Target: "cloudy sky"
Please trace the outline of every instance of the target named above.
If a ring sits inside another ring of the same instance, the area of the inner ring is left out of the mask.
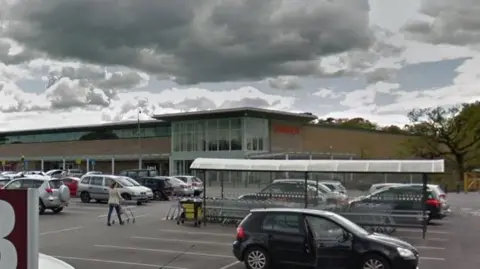
[[[246,106],[301,112],[311,112],[321,117],[363,117],[381,124],[403,124],[407,122],[406,113],[413,108],[441,105],[448,106],[480,99],[480,1],[476,0],[235,0],[180,0],[174,1],[142,0],[0,0],[0,131],[85,124],[134,119],[139,108],[143,109],[142,119],[147,119],[148,115],[174,112]]]

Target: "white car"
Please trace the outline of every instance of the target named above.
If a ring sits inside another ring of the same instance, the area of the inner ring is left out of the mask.
[[[40,253],[39,256],[39,264],[38,269],[75,269],[74,267],[67,263],[54,257]]]

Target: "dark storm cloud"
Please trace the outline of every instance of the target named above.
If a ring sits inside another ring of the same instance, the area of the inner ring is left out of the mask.
[[[476,0],[423,0],[420,12],[434,19],[431,21],[413,21],[408,23],[403,30],[409,35],[416,39],[434,44],[469,45],[475,45],[480,43],[480,1]]]
[[[8,28],[8,36],[31,49],[45,52],[57,59],[78,59],[102,65],[120,65],[136,68],[153,74],[174,76],[176,81],[187,83],[261,79],[283,75],[322,75],[317,60],[322,56],[357,49],[368,48],[372,37],[368,24],[368,4],[366,0],[186,0],[167,1],[157,0],[19,0],[17,4],[8,12],[15,23]]]

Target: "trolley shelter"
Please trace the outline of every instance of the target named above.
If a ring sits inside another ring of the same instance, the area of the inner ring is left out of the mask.
[[[310,173],[365,173],[418,174],[422,174],[423,192],[423,207],[422,214],[425,220],[428,214],[426,207],[428,174],[435,174],[444,173],[444,160],[274,160],[230,159],[208,158],[196,158],[191,165],[190,169],[199,171],[206,175],[205,171],[234,171],[257,172],[300,172],[304,173],[305,183],[305,187]],[[203,201],[203,206],[204,210],[203,219],[204,225],[206,225],[206,212],[208,209],[206,206],[208,184],[204,184]],[[426,237],[427,222],[423,220],[423,237]]]

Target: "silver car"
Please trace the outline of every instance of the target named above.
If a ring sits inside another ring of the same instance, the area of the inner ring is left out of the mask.
[[[173,194],[177,196],[191,196],[194,194],[194,190],[192,186],[175,177],[165,177],[168,178],[168,182],[172,185],[173,190]]]
[[[52,179],[47,177],[30,175],[29,177],[15,179],[11,181],[4,186],[4,189],[23,189],[34,188],[38,190],[39,196],[39,213],[42,214],[47,210],[51,210],[55,213],[58,213],[62,211],[64,207],[68,206],[70,199],[70,192],[67,186],[63,182],[62,180],[56,179]]]
[[[188,185],[190,185],[193,189],[195,197],[196,196],[200,195],[204,190],[204,188],[202,180],[197,177],[193,176],[179,175],[173,177],[180,179],[181,180]]]
[[[108,201],[109,197],[109,188],[113,181],[118,183],[120,190],[121,196],[127,201],[131,201],[135,202],[139,205],[148,201],[148,197],[146,191],[142,187],[134,186],[126,177],[113,175],[90,175],[86,176],[83,176],[78,186],[77,193],[83,203],[89,203],[92,199],[98,202]]]
[[[134,186],[143,188],[147,194],[148,200],[153,200],[154,195],[152,189],[149,188],[140,184],[140,183],[133,179],[129,177],[125,177],[125,179],[131,182]]]

